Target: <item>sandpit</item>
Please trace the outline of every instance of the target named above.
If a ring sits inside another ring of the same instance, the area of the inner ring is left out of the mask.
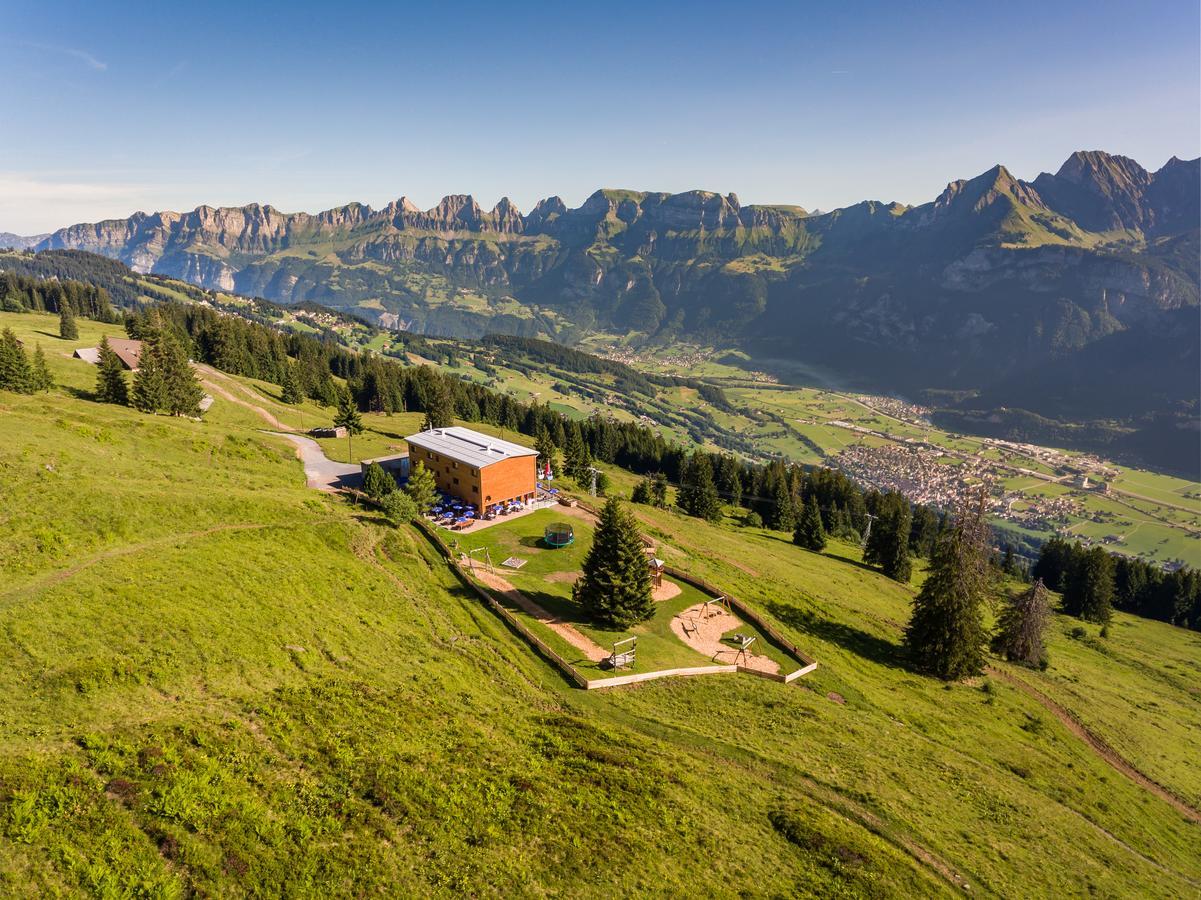
[[[661,584],[653,588],[652,597],[655,601],[660,602],[669,600],[681,594],[683,589],[676,583],[670,580],[664,579]]]
[[[706,617],[704,604],[698,604],[684,610],[671,621],[671,629],[680,640],[697,651],[712,658],[715,663],[735,664],[740,653],[734,648],[721,642],[722,635],[736,628],[743,627],[745,623],[723,608],[715,614],[711,611]],[[739,663],[746,668],[774,674],[779,672],[779,664],[768,657],[760,655],[751,655],[753,647]],[[690,627],[686,633],[684,627],[686,621]],[[694,621],[697,629],[691,628]]]

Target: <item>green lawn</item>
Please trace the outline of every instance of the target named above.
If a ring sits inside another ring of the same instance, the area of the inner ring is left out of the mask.
[[[671,620],[683,610],[709,599],[709,595],[682,583],[680,596],[656,604],[655,618],[629,629],[616,631],[599,627],[571,598],[570,576],[576,576],[592,543],[593,528],[585,521],[548,509],[510,520],[502,520],[486,529],[461,536],[446,535],[464,552],[486,548],[497,572],[544,609],[574,626],[598,645],[607,649],[616,641],[632,636],[638,636],[637,672],[711,664],[713,660],[685,645],[670,629]],[[541,637],[552,640],[554,647],[589,679],[613,674],[582,657],[579,651],[556,638],[554,632],[517,607],[510,609]],[[575,542],[567,547],[552,550],[543,542],[544,527],[558,521],[566,521],[574,527]],[[801,666],[751,626],[747,625],[737,630],[758,636],[756,649],[779,662],[783,673]],[[527,560],[524,566],[514,571],[499,564],[510,555]],[[476,552],[474,558],[481,559],[483,554]]]

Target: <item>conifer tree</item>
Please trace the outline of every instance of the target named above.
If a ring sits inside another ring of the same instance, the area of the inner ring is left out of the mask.
[[[864,554],[864,561],[879,566],[883,575],[906,584],[911,578],[911,562],[909,554],[909,541],[911,510],[908,500],[901,494],[890,491],[880,497],[877,507],[877,519],[874,524]]]
[[[167,406],[168,399],[166,378],[163,369],[160,348],[162,341],[162,332],[157,323],[149,323],[140,329],[142,336],[142,349],[133,381],[132,400],[133,406],[143,412],[156,414]]]
[[[70,302],[64,297],[60,297],[59,305],[60,319],[59,325],[60,331],[60,338],[68,340],[77,340],[79,336],[78,329]]]
[[[196,417],[200,415],[199,405],[204,396],[204,392],[192,368],[187,355],[179,341],[170,331],[164,331],[157,343],[156,350],[165,388],[165,409],[170,415]]]
[[[718,521],[721,516],[721,504],[713,478],[712,465],[708,454],[698,449],[693,452],[685,463],[681,476],[681,483],[677,495],[677,506],[687,514],[710,521]]]
[[[787,477],[781,477],[774,480],[772,499],[772,516],[768,521],[776,530],[787,531],[793,531],[796,521],[794,498]]]
[[[412,467],[405,490],[408,495],[414,502],[419,514],[424,514],[432,508],[437,499],[436,482],[433,474],[421,461],[417,461]]]
[[[1079,555],[1066,577],[1063,590],[1063,606],[1065,612],[1091,622],[1107,625],[1112,617],[1112,606],[1114,594],[1114,558],[1101,547],[1092,547]]]
[[[53,378],[49,370],[44,352],[39,342],[36,348],[33,357],[30,373],[31,387],[33,391],[49,391],[54,383]]]
[[[568,432],[564,456],[564,469],[566,474],[577,481],[586,476],[592,464],[591,452],[584,441],[578,424],[573,423]]]
[[[454,401],[445,379],[437,376],[432,383],[432,390],[426,400],[426,409],[422,427],[423,431],[449,427],[453,425],[454,415]]]
[[[372,462],[367,467],[363,476],[362,486],[365,493],[374,500],[381,500],[385,495],[394,491],[396,486],[393,478],[378,462]]]
[[[104,335],[99,346],[99,355],[96,394],[98,399],[103,402],[127,405],[129,401],[128,387],[124,374],[124,367],[120,359],[113,350]]]
[[[540,476],[546,466],[550,466],[552,476],[559,475],[558,454],[557,449],[551,439],[550,433],[544,427],[539,429],[535,441],[535,449],[538,454],[537,464]]]
[[[594,534],[593,544],[583,562],[581,575],[573,588],[573,599],[596,620],[609,628],[624,629],[650,618],[654,613],[651,579],[647,557],[633,517],[615,497],[606,502]]]
[[[32,393],[34,389],[32,374],[28,358],[11,328],[5,328],[0,337],[0,389],[21,393]]]
[[[811,493],[804,505],[793,539],[796,544],[806,549],[816,552],[821,552],[826,547],[826,536],[817,502],[816,495]]]
[[[285,368],[282,387],[282,402],[292,405],[297,405],[303,402],[304,395],[296,365],[284,362]]]
[[[929,574],[914,603],[912,615],[905,634],[905,645],[919,668],[945,680],[955,680],[979,673],[983,668],[986,636],[981,612],[989,580],[989,533],[984,514],[984,495],[982,491],[977,504],[964,506],[953,526],[939,536],[933,552]]]
[[[999,615],[991,646],[993,651],[1011,661],[1032,667],[1042,667],[1046,661],[1044,634],[1049,622],[1048,594],[1042,580],[1036,580],[1029,588],[1010,599]]]
[[[338,409],[333,421],[334,426],[346,429],[348,443],[348,462],[353,462],[352,441],[353,436],[360,434],[363,430],[363,424],[361,416],[352,399],[347,393],[340,398]]]

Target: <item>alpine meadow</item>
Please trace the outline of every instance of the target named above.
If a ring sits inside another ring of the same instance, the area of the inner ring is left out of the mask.
[[[782,5],[573,9],[278,6],[143,11],[19,3],[8,18],[11,90],[0,183],[0,897],[1201,897],[1201,16],[1195,4],[1058,6],[803,9]]]

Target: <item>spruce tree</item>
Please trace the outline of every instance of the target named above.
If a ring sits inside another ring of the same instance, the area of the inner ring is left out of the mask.
[[[907,584],[911,575],[911,562],[909,554],[909,539],[911,516],[911,509],[906,497],[896,492],[888,492],[880,497],[877,507],[877,514],[864,554],[864,561],[879,566],[883,575]]]
[[[5,328],[0,337],[0,389],[26,394],[33,392],[33,377],[28,358],[11,328]]]
[[[826,536],[817,502],[816,495],[811,493],[804,505],[799,522],[793,536],[794,543],[806,549],[816,552],[821,552],[826,547]]]
[[[659,508],[667,508],[667,497],[668,485],[666,476],[662,473],[656,473],[651,476],[650,488],[651,504]]]
[[[535,449],[538,454],[537,462],[539,475],[545,471],[546,465],[550,466],[551,476],[557,476],[559,472],[557,449],[554,444],[548,431],[543,427],[538,430],[535,442]]]
[[[1114,594],[1114,566],[1113,557],[1101,547],[1094,547],[1081,552],[1065,579],[1063,591],[1063,605],[1065,612],[1085,620],[1103,625],[1108,624],[1112,617],[1112,606]]]
[[[604,507],[594,534],[593,543],[582,565],[582,572],[573,589],[573,598],[590,615],[606,627],[621,630],[651,618],[655,612],[648,560],[633,517],[616,498],[610,498]]]
[[[181,416],[198,417],[200,413],[199,405],[204,396],[204,392],[193,370],[186,353],[178,339],[171,332],[164,332],[157,344],[156,350],[165,388],[165,409],[170,415]]]
[[[149,323],[139,329],[142,335],[142,349],[138,362],[138,368],[134,376],[131,399],[134,407],[145,413],[156,414],[167,406],[167,387],[160,349],[162,341],[162,332],[157,323]]]
[[[30,373],[31,387],[33,391],[49,391],[54,383],[53,378],[48,368],[45,355],[39,342],[36,347],[32,362]]]
[[[430,510],[437,500],[437,492],[435,479],[433,474],[421,461],[417,461],[412,467],[405,490],[408,495],[415,503],[418,513],[425,514]]]
[[[769,524],[777,530],[786,531],[791,531],[795,528],[796,519],[793,496],[787,476],[783,476],[774,480],[772,497],[772,517],[768,519]]]
[[[721,516],[721,504],[713,478],[712,465],[708,454],[699,449],[694,451],[685,463],[681,476],[681,483],[677,496],[677,505],[687,514],[710,521],[718,521]]]
[[[380,500],[386,495],[394,491],[396,487],[394,478],[377,462],[372,462],[367,467],[363,476],[362,487],[364,492],[374,500]]]
[[[590,451],[584,440],[578,424],[573,422],[568,432],[564,454],[564,471],[570,477],[578,481],[587,474],[592,464],[592,459]]]
[[[450,427],[453,424],[454,416],[454,402],[448,385],[445,379],[441,377],[436,377],[432,385],[432,390],[426,400],[426,409],[421,431]]]
[[[944,532],[936,542],[927,579],[914,602],[913,612],[905,634],[905,643],[917,667],[945,680],[954,680],[980,673],[983,667],[986,636],[981,614],[989,579],[989,531],[984,516],[984,496],[981,492],[978,503],[963,508],[953,526]]]
[[[1032,667],[1042,667],[1046,661],[1044,634],[1049,622],[1048,593],[1042,581],[1037,579],[1029,588],[1010,599],[999,615],[991,645],[993,651],[1011,661]]]
[[[112,349],[105,335],[100,343],[96,392],[97,399],[103,402],[127,405],[129,401],[129,394],[124,372],[124,367],[120,359]]]
[[[361,416],[352,398],[347,393],[340,398],[338,409],[333,421],[334,426],[346,429],[348,443],[348,462],[353,462],[352,437],[363,432],[363,424]]]
[[[292,405],[297,405],[303,402],[304,396],[296,365],[284,362],[285,368],[282,387],[282,402]]]
[[[59,326],[60,330],[60,338],[68,340],[77,340],[79,336],[78,329],[71,304],[65,298],[60,296],[59,306],[60,318]]]

